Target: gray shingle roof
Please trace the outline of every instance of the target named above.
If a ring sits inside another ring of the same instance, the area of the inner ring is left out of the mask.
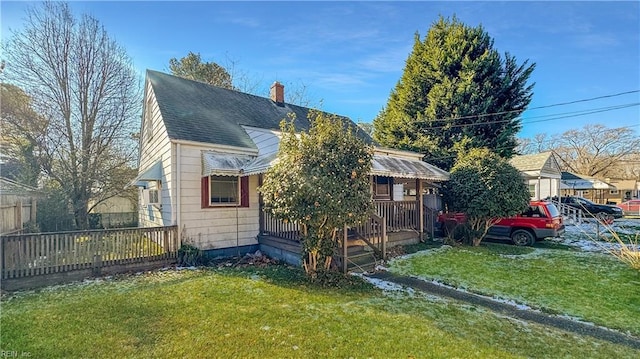
[[[268,98],[248,94],[174,76],[147,69],[146,75],[156,97],[169,138],[176,139],[256,149],[255,145],[240,125],[245,125],[260,128],[278,130],[281,120],[288,119],[287,114],[293,112],[296,116],[296,130],[305,131],[309,129],[308,113],[311,109],[286,103],[278,104]],[[371,138],[362,131],[358,131],[358,135],[368,143],[372,142]],[[347,118],[343,117],[347,124],[357,129],[356,125]]]
[[[541,170],[545,165],[549,159],[552,155],[552,151],[541,152],[541,153],[525,155],[514,156],[510,161],[511,165],[512,165],[521,171],[528,171]]]

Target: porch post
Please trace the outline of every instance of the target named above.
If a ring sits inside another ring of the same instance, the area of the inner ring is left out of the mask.
[[[347,260],[348,252],[348,248],[347,239],[348,241],[347,225],[345,224],[343,228],[343,238],[342,242],[343,246],[343,262],[342,260],[343,273],[346,274],[347,272],[348,265]]]
[[[419,227],[420,238],[421,242],[423,240],[424,230],[424,204],[422,190],[422,184],[423,184],[421,179],[416,179],[416,195],[418,198],[418,209],[419,221],[418,219]]]

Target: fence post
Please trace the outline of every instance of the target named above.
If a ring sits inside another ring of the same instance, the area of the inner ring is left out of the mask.
[[[19,199],[17,202],[16,200],[15,211],[15,217],[14,229],[21,229],[23,228],[22,217],[22,203]]]
[[[89,239],[89,243],[91,243],[93,251],[92,266],[92,272],[94,276],[101,276],[101,271],[102,264],[101,245],[103,240],[100,235],[93,235],[96,233],[85,232]]]

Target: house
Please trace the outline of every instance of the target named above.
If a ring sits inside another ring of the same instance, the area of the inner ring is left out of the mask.
[[[532,200],[538,200],[550,197],[558,196],[560,190],[561,172],[557,157],[553,151],[547,151],[536,154],[522,155],[514,156],[509,162],[520,171],[525,180],[528,185],[530,194]]]
[[[295,126],[298,131],[308,130],[310,125],[307,116],[311,109],[285,103],[284,86],[276,82],[272,85],[270,98],[256,96],[148,70],[146,76],[139,159],[139,173],[134,182],[140,188],[139,227],[177,225],[182,243],[191,243],[211,256],[221,256],[241,254],[261,249],[268,253],[275,253],[264,238],[278,238],[290,241],[281,246],[287,247],[297,239],[290,236],[296,229],[270,218],[261,209],[260,195],[257,190],[267,170],[276,158],[280,140],[279,123],[291,113],[296,115]],[[409,233],[417,240],[424,231],[424,211],[422,194],[433,190],[437,183],[448,179],[448,173],[422,161],[422,155],[410,152],[387,149],[377,147],[373,159],[371,175],[372,191],[379,215],[388,221],[387,230],[407,237]],[[374,143],[366,133],[359,131],[358,136],[369,143]],[[357,126],[345,117],[345,125],[357,130]]]
[[[616,187],[611,184],[591,176],[577,174],[570,172],[562,172],[561,181],[561,195],[566,196],[573,195],[586,198],[594,202],[603,204],[607,202],[607,197],[610,191],[615,191]]]
[[[614,189],[609,189],[608,193],[605,193],[605,199],[607,203],[614,203],[618,204],[632,199],[636,199],[640,198],[640,181],[632,179],[606,179],[607,183],[616,188]]]
[[[134,198],[122,195],[118,195],[107,199],[96,204],[93,200],[89,202],[89,213],[90,223],[92,228],[108,228],[131,227],[135,227],[138,221],[137,202]]]

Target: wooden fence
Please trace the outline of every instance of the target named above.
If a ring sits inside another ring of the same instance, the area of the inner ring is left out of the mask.
[[[10,235],[0,237],[1,247],[2,288],[8,290],[36,287],[107,274],[111,274],[156,267],[176,262],[179,246],[176,226],[165,227],[120,229]]]
[[[17,200],[11,204],[4,204],[0,205],[0,234],[11,233],[19,233],[23,228],[24,224],[31,222],[35,222],[36,216],[36,204],[35,200],[27,201]]]

